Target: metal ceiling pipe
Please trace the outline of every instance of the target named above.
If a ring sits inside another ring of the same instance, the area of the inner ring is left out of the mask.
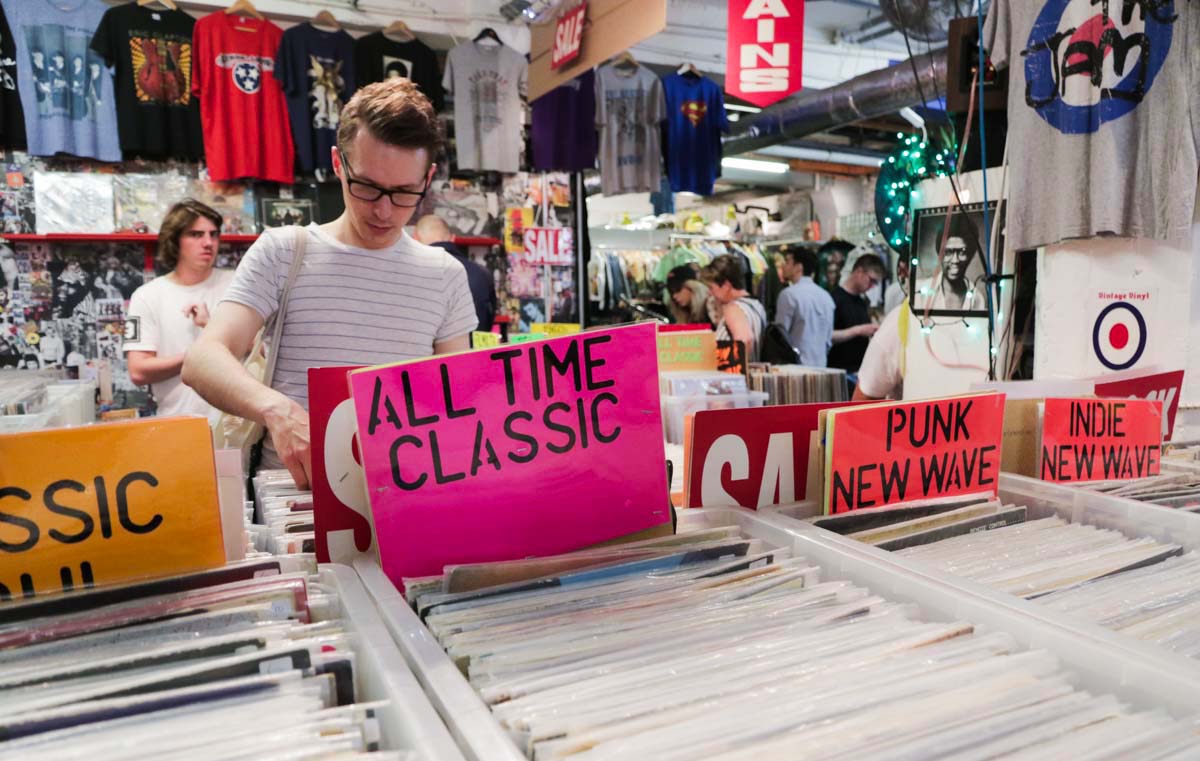
[[[854,122],[896,113],[902,108],[922,105],[922,97],[930,99],[946,92],[947,48],[942,48],[912,58],[920,77],[920,86],[909,61],[859,76],[830,88],[802,92],[767,108],[750,118],[743,118],[723,143],[724,155],[731,156],[749,152]]]

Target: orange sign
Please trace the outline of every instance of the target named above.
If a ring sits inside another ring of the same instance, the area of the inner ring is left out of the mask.
[[[1044,408],[1039,472],[1042,480],[1064,482],[1135,479],[1160,474],[1163,403],[1157,400],[1080,398],[1076,399],[1046,399]]]
[[[222,565],[225,561],[212,441],[207,421],[201,418],[151,419],[0,436],[0,601],[47,593],[194,571]]]
[[[657,337],[658,345],[659,371],[714,371],[718,368],[716,339],[714,333],[710,330],[686,331],[659,332]]]
[[[827,410],[825,428],[826,473],[823,490],[824,512],[833,514],[932,497],[997,491],[1006,396],[998,393],[940,399],[911,403],[900,402]]]

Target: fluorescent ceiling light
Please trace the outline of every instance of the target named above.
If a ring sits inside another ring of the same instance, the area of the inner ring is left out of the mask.
[[[761,154],[801,160],[816,161],[867,167],[879,167],[883,159],[859,154],[838,151],[834,145],[831,150],[824,150],[815,148],[785,145],[773,145],[757,150]]]
[[[724,108],[728,111],[732,110],[735,111],[739,111],[747,113],[758,113],[762,111],[761,108],[753,106],[746,106],[738,104],[732,104],[726,103]]]
[[[774,174],[784,174],[790,171],[790,167],[787,163],[738,158],[723,158],[721,163],[723,168]]]

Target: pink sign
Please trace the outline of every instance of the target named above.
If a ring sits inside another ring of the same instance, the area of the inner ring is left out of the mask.
[[[653,324],[641,324],[356,371],[350,377],[366,479],[382,569],[398,587],[404,577],[439,574],[446,564],[508,560],[570,551],[671,521],[658,387],[656,335]]]

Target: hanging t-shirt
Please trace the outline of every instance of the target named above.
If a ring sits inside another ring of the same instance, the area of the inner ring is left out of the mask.
[[[300,170],[308,174],[317,169],[331,170],[332,166],[331,148],[335,146],[341,108],[349,100],[355,89],[353,38],[343,30],[325,31],[306,23],[291,28],[283,33],[276,60],[276,76],[287,98],[293,139]]]
[[[444,107],[444,90],[442,84],[442,75],[434,51],[420,40],[398,42],[377,31],[359,38],[355,44],[355,70],[359,87],[394,77],[407,78],[415,83],[439,113]]]
[[[276,57],[283,31],[270,21],[215,12],[196,22],[193,41],[193,92],[199,99],[210,180],[219,181],[254,178],[291,185],[294,181],[294,150],[285,98],[275,75]]]
[[[108,6],[101,0],[3,0],[3,6],[16,44],[18,87],[24,112],[28,150],[32,155],[49,156],[59,153],[119,162],[122,157],[117,132],[117,122],[112,80],[100,55],[90,49],[90,42]]]
[[[467,41],[448,53],[443,82],[445,89],[454,94],[454,125],[457,165],[459,169],[512,173],[519,171],[522,140],[522,97],[525,92],[528,66],[524,57],[508,46]]]
[[[532,114],[531,139],[534,169],[538,171],[581,171],[594,168],[598,144],[595,115],[595,74],[590,71],[540,97],[531,104]]]
[[[667,116],[667,168],[672,191],[711,195],[714,181],[720,176],[721,146],[721,133],[729,130],[722,91],[711,79],[698,76],[673,74],[662,79]]]
[[[136,156],[154,159],[175,158],[192,161],[201,159],[204,152],[198,106],[192,95],[192,35],[196,20],[182,11],[162,10],[131,3],[109,9],[92,38],[91,47],[114,71],[120,145],[126,157]],[[72,97],[83,97],[81,91],[72,93]],[[71,65],[83,67],[82,61]]]
[[[1196,55],[1200,9],[1193,3],[1174,0],[1099,3],[1091,0],[993,0],[983,36],[994,65],[1010,69],[1008,116],[1011,172],[1006,241],[1019,251],[1068,239],[1108,234],[1169,240],[1190,248],[1190,233],[1197,182],[1197,144],[1200,139],[1200,119],[1193,116],[1198,104],[1200,56]]]
[[[661,182],[661,123],[666,117],[662,84],[658,77],[646,67],[638,66],[633,70],[611,64],[600,68],[596,75],[596,123],[600,131],[600,164],[603,194],[608,195],[659,190]]]
[[[17,56],[15,42],[2,7],[0,7],[0,146],[16,150],[23,150],[26,146],[24,115],[17,86]]]

